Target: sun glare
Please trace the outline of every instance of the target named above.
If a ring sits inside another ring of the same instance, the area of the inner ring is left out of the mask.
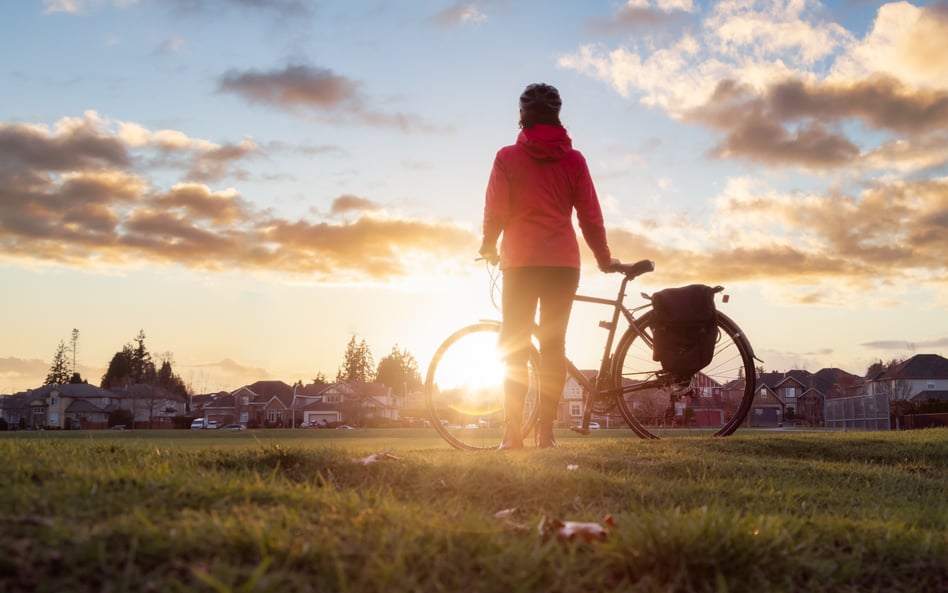
[[[503,410],[503,389],[504,365],[496,345],[497,335],[490,332],[480,332],[466,336],[457,342],[443,355],[438,364],[434,381],[445,402],[449,402],[452,409],[471,416],[484,416]]]

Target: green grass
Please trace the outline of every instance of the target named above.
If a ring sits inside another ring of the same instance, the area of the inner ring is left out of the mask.
[[[282,591],[506,591],[750,591],[946,591],[948,582],[948,430],[893,433],[741,433],[725,439],[637,440],[626,431],[600,431],[586,438],[563,433],[558,450],[466,453],[451,450],[430,430],[294,431],[132,431],[0,433],[0,591],[198,591],[221,592]],[[604,542],[565,541],[538,532],[543,518],[600,523],[607,514],[615,520]],[[352,461],[383,449],[398,457],[366,466]],[[508,521],[494,517],[498,510],[519,509]]]

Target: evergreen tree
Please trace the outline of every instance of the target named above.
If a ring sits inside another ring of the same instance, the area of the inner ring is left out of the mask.
[[[101,381],[100,387],[105,389],[125,387],[130,384],[134,383],[132,370],[133,364],[133,351],[131,345],[126,344],[121,351],[116,352],[109,364],[108,368]]]
[[[70,382],[71,375],[68,362],[67,353],[67,348],[64,342],[60,341],[55,353],[47,376],[43,385],[62,385]]]
[[[337,373],[336,381],[340,382],[345,381],[356,383],[367,383],[374,380],[374,361],[370,350],[364,339],[360,343],[356,343],[356,339],[353,335],[348,344],[343,363]]]
[[[141,329],[135,340],[136,344],[132,351],[131,374],[134,383],[143,384],[153,384],[157,383],[157,373],[153,362],[144,342],[146,337],[144,331]]]
[[[399,350],[397,343],[392,349],[391,353],[380,360],[376,374],[376,381],[382,383],[391,388],[394,395],[405,396],[422,388],[422,383],[416,360],[407,350]]]
[[[171,393],[183,397],[188,396],[188,390],[183,380],[173,370],[171,357],[169,352],[163,359],[160,367],[156,375],[157,385]]]

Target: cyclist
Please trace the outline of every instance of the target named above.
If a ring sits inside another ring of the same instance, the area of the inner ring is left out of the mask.
[[[554,447],[553,425],[566,376],[565,340],[568,322],[580,275],[580,252],[571,214],[575,210],[584,239],[593,252],[601,270],[607,271],[613,263],[607,241],[600,203],[584,157],[572,147],[572,141],[559,119],[562,102],[558,90],[549,84],[529,84],[520,96],[520,131],[515,144],[501,148],[496,155],[486,189],[481,256],[499,262],[503,275],[501,349],[505,357],[506,371],[504,386],[506,431],[500,449],[518,449],[524,447],[521,432],[524,404],[527,392],[527,367],[532,334],[538,309],[537,335],[541,358],[539,373],[539,418],[535,433],[536,445],[541,448]],[[499,256],[496,244],[502,233]]]

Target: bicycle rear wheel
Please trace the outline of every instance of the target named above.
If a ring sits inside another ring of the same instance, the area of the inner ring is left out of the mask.
[[[689,385],[677,385],[662,375],[660,363],[652,360],[652,312],[642,315],[638,323],[641,335],[631,327],[619,342],[613,362],[613,378],[617,387],[622,386],[623,392],[618,397],[618,407],[623,417],[635,433],[642,438],[662,438],[705,435],[724,436],[732,434],[743,422],[752,406],[756,381],[753,350],[745,335],[731,319],[719,311],[717,324],[718,336],[713,359],[706,367],[694,375]],[[635,391],[635,385],[650,387]]]
[[[484,321],[460,329],[447,338],[436,351],[429,366],[425,383],[426,400],[430,417],[434,427],[447,442],[457,449],[466,450],[496,449],[502,441],[504,432],[504,364],[498,345],[500,322]],[[529,366],[529,388],[524,411],[524,422],[521,428],[524,437],[530,432],[536,421],[538,384],[535,370],[539,359],[538,353],[533,350]]]

